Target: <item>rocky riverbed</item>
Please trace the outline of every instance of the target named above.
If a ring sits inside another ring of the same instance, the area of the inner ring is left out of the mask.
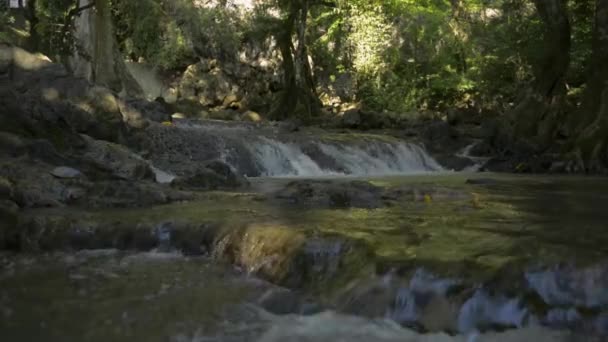
[[[475,331],[542,326],[594,335],[606,334],[606,281],[604,213],[597,191],[608,186],[604,179],[544,178],[491,175],[490,179],[472,175],[447,174],[439,175],[358,179],[255,179],[247,190],[195,193],[193,200],[160,206],[128,209],[53,208],[26,210],[15,229],[7,231],[5,243],[22,253],[78,252],[101,249],[180,254],[196,260],[235,266],[242,276],[253,276],[280,287],[264,299],[264,309],[276,314],[300,314],[328,310],[375,319],[388,319],[417,330],[468,334]]]
[[[173,119],[162,103],[128,99],[74,77],[61,67],[18,49],[2,46],[0,67],[0,248],[2,255],[0,282],[0,331],[14,340],[64,340],[279,341],[292,333],[296,340],[465,340],[558,340],[583,336],[600,339],[608,333],[608,236],[605,231],[608,180],[600,177],[524,176],[456,172],[480,161],[470,157],[473,145],[457,156],[468,141],[453,143],[440,154],[420,136],[391,131],[359,132],[306,128],[289,124],[251,124]],[[442,132],[443,124],[430,132]]]

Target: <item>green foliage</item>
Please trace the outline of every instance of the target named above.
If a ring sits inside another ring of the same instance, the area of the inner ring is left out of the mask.
[[[10,25],[14,22],[14,18],[9,14],[7,9],[0,8],[0,42],[10,42],[11,40],[11,36],[9,32],[7,31],[10,29]]]
[[[187,65],[195,55],[206,57],[212,56],[226,58],[230,57],[234,58],[237,54],[240,41],[241,24],[238,18],[225,8],[217,7],[208,8],[196,6],[192,0],[179,0],[170,2],[158,0],[126,1],[114,0],[113,5],[113,13],[117,31],[118,40],[124,53],[133,58],[143,57],[146,61],[166,70],[181,68]]]
[[[542,32],[532,4],[524,0],[462,1],[456,8],[453,1],[429,0],[424,1],[404,0],[387,1],[337,1],[338,8],[327,8],[313,14],[315,27],[310,30],[324,33],[320,35],[312,34],[314,58],[318,67],[330,74],[349,72],[356,75],[358,87],[357,98],[365,105],[374,109],[401,112],[423,109],[442,111],[453,106],[468,106],[473,105],[496,108],[514,100],[520,89],[532,80],[532,66],[541,54],[537,49]]]
[[[184,66],[184,62],[192,58],[192,49],[184,34],[173,19],[167,14],[162,1],[157,0],[127,1],[115,1],[112,4],[113,15],[118,41],[124,54],[134,59],[142,57],[148,62],[163,69],[172,69]]]
[[[68,15],[69,11],[75,8],[78,3],[73,0],[37,0],[35,11],[38,22],[34,28],[35,32],[41,39],[36,43],[39,50],[53,57],[70,55],[74,48],[73,30],[68,25],[72,25],[73,17],[68,21]]]

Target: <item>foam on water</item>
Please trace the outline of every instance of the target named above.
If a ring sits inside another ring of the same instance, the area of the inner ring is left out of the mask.
[[[260,137],[249,147],[257,162],[262,169],[263,176],[321,176],[333,173],[320,168],[309,156],[302,152],[299,146],[292,144],[284,143],[264,137]]]

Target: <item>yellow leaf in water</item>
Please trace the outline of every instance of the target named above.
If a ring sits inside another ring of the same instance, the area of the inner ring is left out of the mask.
[[[163,120],[162,125],[167,126],[172,126],[173,124],[172,122],[168,121],[164,121]]]
[[[477,193],[471,193],[472,197],[471,201],[473,207],[479,209],[483,207],[482,203],[481,205],[480,195]]]
[[[431,203],[432,201],[432,197],[430,195],[426,194],[425,193],[424,198],[425,203]]]

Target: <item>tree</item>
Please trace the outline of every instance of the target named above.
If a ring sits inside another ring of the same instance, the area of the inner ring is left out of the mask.
[[[608,65],[605,61],[608,61],[608,0],[596,0],[595,23],[592,46],[593,50],[589,65],[589,75],[582,106],[576,114],[577,123],[575,128],[574,147],[580,167],[588,171],[596,171],[608,165]]]
[[[535,7],[544,25],[544,31],[542,51],[540,61],[536,68],[534,85],[515,109],[513,115],[515,121],[514,126],[514,132],[517,139],[527,138],[531,137],[535,144],[544,147],[549,143],[554,136],[557,120],[563,112],[563,105],[566,93],[565,77],[570,63],[570,51],[571,43],[570,38],[571,30],[566,7],[566,0],[534,0]]]
[[[285,13],[284,17],[280,23],[280,28],[275,36],[283,59],[284,87],[281,97],[271,116],[277,119],[284,119],[296,112],[300,113],[306,117],[310,117],[319,113],[321,104],[316,93],[311,67],[308,58],[308,50],[306,38],[309,9],[311,4],[310,0],[281,0],[278,5]],[[292,45],[294,33],[297,40],[297,46]]]
[[[142,90],[127,69],[122,56],[118,48],[115,37],[109,0],[79,0],[78,8],[83,8],[75,22],[76,52],[70,63],[74,72],[78,75],[86,78],[93,82],[107,87],[117,92],[124,92],[131,96],[141,96]]]

